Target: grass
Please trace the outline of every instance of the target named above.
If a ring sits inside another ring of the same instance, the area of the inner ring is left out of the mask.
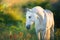
[[[5,31],[1,31],[0,34],[0,40],[38,40],[37,37],[36,33],[35,32],[35,28],[33,27],[29,30],[26,29],[25,25],[20,24],[22,25],[20,25],[18,30],[18,27],[8,30],[5,29]],[[58,29],[60,28],[56,29],[55,34],[55,40],[59,40],[60,38],[60,29]],[[17,28],[17,29],[16,30],[16,28]]]
[[[25,26],[26,26],[21,24],[19,27],[19,28],[15,26],[15,27],[13,25],[12,28],[9,30],[6,29],[3,31],[0,32],[0,40],[37,40],[37,36],[36,37],[35,28],[33,27],[33,28],[31,28],[30,30],[27,30]],[[14,28],[13,28],[14,27]],[[16,27],[16,28],[15,27]]]

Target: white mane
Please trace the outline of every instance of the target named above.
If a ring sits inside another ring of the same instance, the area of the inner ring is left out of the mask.
[[[37,6],[33,8],[32,7],[32,11],[34,11],[34,12],[39,14],[40,15],[44,18],[44,12],[43,14],[44,9],[42,7],[38,6]]]

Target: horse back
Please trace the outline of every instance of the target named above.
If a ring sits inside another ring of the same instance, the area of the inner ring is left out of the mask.
[[[52,25],[54,25],[54,20],[53,13],[49,10],[44,10],[44,12],[46,15],[46,26],[47,28],[51,28]]]

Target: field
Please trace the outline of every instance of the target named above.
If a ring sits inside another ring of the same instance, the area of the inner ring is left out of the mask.
[[[22,24],[17,28],[14,27],[16,26],[11,26],[11,27],[10,31],[9,29],[3,29],[1,30],[0,28],[0,40],[38,40],[37,37],[34,26],[32,26],[30,30],[27,30],[25,26],[25,23],[24,25]],[[58,28],[56,29],[54,30],[56,30],[54,34],[56,35],[54,36],[55,38],[53,39],[58,40],[60,39],[60,29]]]
[[[34,25],[32,25],[31,29],[29,30],[26,29],[26,25],[25,24],[26,24],[26,8],[32,8],[36,6],[40,6],[43,7],[44,9],[48,9],[51,10],[53,13],[54,14],[54,20],[55,20],[55,33],[54,34],[55,36],[54,36],[54,40],[60,40],[60,28],[57,27],[60,27],[60,19],[59,19],[60,18],[60,9],[59,8],[60,8],[59,4],[60,5],[60,2],[59,1],[56,1],[56,0],[54,1],[54,0],[39,0],[37,1],[37,0],[26,0],[24,1],[24,0],[18,0],[16,1],[16,0],[11,0],[9,1],[9,0],[6,0],[4,1],[4,0],[0,0],[0,40],[38,40],[37,35],[36,34]],[[55,2],[58,2],[55,4]],[[57,4],[58,6],[56,6]],[[54,3],[54,4],[53,4]],[[55,5],[55,6],[54,5]]]
[[[27,30],[25,27],[25,25],[23,25],[18,28],[19,29],[13,28],[15,26],[12,26],[12,30],[9,30],[11,31],[4,29],[6,30],[2,29],[4,30],[1,30],[0,35],[0,40],[37,40],[37,35],[36,37],[35,29],[33,27],[31,30]]]

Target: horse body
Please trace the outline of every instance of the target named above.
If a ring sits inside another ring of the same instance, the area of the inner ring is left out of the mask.
[[[35,7],[29,10],[29,12],[27,11],[26,17],[32,16],[32,17],[34,20],[32,20],[32,22],[35,22],[35,29],[36,29],[36,33],[37,33],[38,37],[39,40],[50,40],[50,37],[52,37],[52,40],[53,40],[53,37],[54,37],[54,18],[53,18],[53,13],[50,10],[45,10],[41,7],[40,6]],[[29,26],[27,26],[27,25],[31,25],[31,18],[28,20],[28,18],[27,19],[28,21],[26,21],[26,25],[28,28]],[[27,14],[32,14],[32,15],[27,16]],[[51,34],[50,32],[52,32]],[[29,13],[30,12],[30,13]],[[32,15],[33,15],[33,16]]]

